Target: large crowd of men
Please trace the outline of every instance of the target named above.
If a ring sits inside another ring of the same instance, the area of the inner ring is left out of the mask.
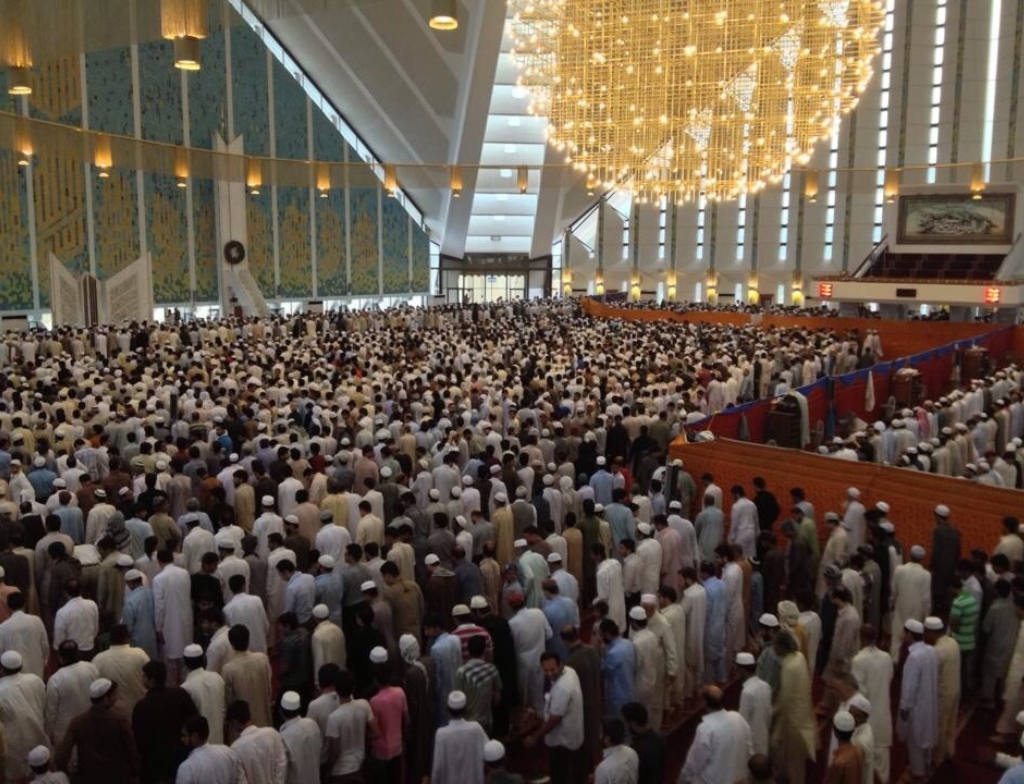
[[[720,397],[771,394],[772,383],[814,378],[862,351],[858,335],[697,325],[631,325],[585,318],[571,302],[534,302],[482,307],[366,311],[286,319],[149,324],[11,335],[0,363],[0,716],[4,781],[244,784],[521,782],[543,772],[556,784],[658,784],[675,775],[663,733],[704,710],[678,776],[682,782],[813,781],[821,718],[832,723],[826,780],[887,783],[893,742],[905,743],[911,776],[922,780],[953,754],[958,703],[976,693],[986,707],[1004,699],[998,729],[1008,741],[1020,731],[1024,666],[1024,541],[1012,516],[991,555],[963,552],[948,508],[938,505],[931,547],[900,540],[898,503],[863,505],[856,487],[823,513],[796,487],[781,501],[760,477],[730,488],[731,504],[709,474],[694,479],[667,448],[691,415]],[[1018,402],[1021,376],[1012,369],[975,390],[985,415],[989,396]],[[990,413],[1005,444],[1024,434],[1012,411]],[[890,684],[902,667],[900,701],[890,706]],[[974,417],[970,392],[949,399]],[[1019,782],[1024,772],[1008,755],[1000,761]]]

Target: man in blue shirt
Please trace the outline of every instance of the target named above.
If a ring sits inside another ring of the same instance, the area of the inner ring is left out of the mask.
[[[613,545],[612,552],[618,553],[617,545],[625,539],[635,539],[636,535],[635,524],[635,518],[629,507],[624,503],[626,494],[624,489],[616,488],[613,492],[613,502],[605,507],[604,515],[610,526]]]
[[[607,618],[601,621],[599,629],[604,647],[601,669],[604,681],[604,708],[605,718],[618,717],[623,706],[633,701],[634,697],[635,653],[633,643],[621,637],[618,625],[612,620]]]
[[[560,630],[567,626],[577,627],[579,623],[579,615],[578,608],[575,602],[568,598],[560,595],[560,589],[558,584],[554,579],[548,578],[542,582],[542,587],[544,599],[541,608],[552,630]],[[563,662],[568,658],[568,651],[560,634],[556,633],[549,638],[546,645],[548,651],[556,653]]]
[[[705,670],[704,681],[724,683],[726,674],[726,665],[724,657],[725,629],[728,600],[724,583],[718,578],[716,566],[711,561],[703,561],[700,565],[700,575],[706,593],[707,609],[704,638]]]

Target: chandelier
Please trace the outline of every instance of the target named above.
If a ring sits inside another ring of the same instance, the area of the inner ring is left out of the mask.
[[[778,181],[794,165],[806,164],[816,142],[834,135],[843,114],[852,110],[870,78],[884,12],[879,0],[510,0],[514,15],[511,24],[514,58],[520,69],[518,84],[531,92],[530,112],[548,119],[548,141],[594,185],[629,187],[638,202],[731,199]]]

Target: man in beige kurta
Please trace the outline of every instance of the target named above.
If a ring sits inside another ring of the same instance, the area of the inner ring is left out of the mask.
[[[933,760],[936,767],[940,765],[946,760],[952,760],[954,755],[959,704],[961,695],[960,675],[961,671],[960,652],[959,646],[955,640],[945,632],[943,620],[934,616],[930,616],[925,619],[925,642],[934,648],[938,662],[938,728],[937,741],[933,751]]]
[[[512,562],[514,558],[514,525],[513,516],[510,508],[507,504],[507,499],[503,493],[499,493],[495,498],[495,508],[492,514],[492,522],[495,528],[496,542],[496,556],[499,563],[503,565]]]
[[[584,584],[584,573],[583,566],[584,562],[583,541],[582,532],[575,525],[574,520],[572,525],[564,527],[561,534],[566,543],[566,559],[565,568],[576,580],[579,587]]]
[[[238,470],[233,474],[233,480],[235,484],[234,495],[234,522],[247,533],[251,533],[256,516],[256,508],[255,489],[248,483],[246,471]]]
[[[237,700],[245,700],[249,705],[253,724],[262,727],[272,727],[272,676],[270,664],[266,654],[248,650],[249,636],[247,627],[239,625],[229,629],[229,640],[234,651],[234,657],[224,665],[221,672],[225,685],[225,704],[229,705]]]
[[[795,638],[786,634],[777,634],[772,642],[779,660],[780,668],[780,685],[774,701],[772,728],[770,739],[771,755],[778,769],[784,773],[791,784],[805,784],[807,762],[815,760],[816,724],[812,706],[810,677],[804,656],[797,651]]]
[[[143,649],[130,645],[128,628],[118,623],[111,629],[111,647],[96,655],[92,662],[98,671],[101,678],[106,678],[117,684],[115,704],[124,710],[126,716],[131,716],[136,703],[147,693],[141,669],[149,660],[149,656]]]

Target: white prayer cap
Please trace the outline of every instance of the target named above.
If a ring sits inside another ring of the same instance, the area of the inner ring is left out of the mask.
[[[871,704],[868,698],[862,693],[858,692],[851,697],[848,702],[850,708],[855,708],[866,714],[870,714],[871,710]]]
[[[67,487],[67,482],[63,479],[58,477],[58,478],[54,480],[52,484],[54,488],[62,489]]]
[[[451,613],[453,617],[469,615],[471,612],[470,608],[467,605],[459,603],[452,607]]]
[[[368,580],[361,583],[360,588],[361,591],[364,592],[377,589],[376,583],[372,580]]]
[[[36,467],[44,467],[46,464],[46,459],[41,455],[36,457],[33,461],[33,465]]]
[[[112,681],[106,678],[99,678],[92,681],[89,688],[89,694],[91,699],[95,700],[104,697],[113,687]]]
[[[911,547],[910,554],[913,560],[921,560],[926,556],[926,551],[924,547],[920,545],[914,545]]]
[[[657,606],[658,600],[657,595],[652,593],[646,593],[641,595],[641,605],[648,606]]]
[[[513,544],[514,548],[524,548],[528,546],[528,542],[524,539],[516,539]]]
[[[231,550],[236,550],[236,543],[234,537],[225,533],[226,534],[221,534],[215,537],[215,543],[218,549]]]
[[[280,708],[285,711],[298,711],[301,706],[301,700],[299,694],[294,691],[288,691],[282,695],[280,703]]]
[[[637,530],[645,536],[650,537],[652,529],[650,525],[644,522],[640,522],[637,527]]]
[[[21,463],[20,459],[14,458],[16,459],[12,459],[9,463],[10,466],[16,466],[20,467]],[[16,440],[19,437],[15,437]]]
[[[124,575],[125,582],[132,582],[142,580],[143,575],[140,570],[135,569],[131,569]]]
[[[496,465],[492,465],[489,470],[489,471],[491,475],[496,475],[500,473],[500,466]]]
[[[33,748],[28,754],[26,758],[27,764],[32,768],[38,768],[46,766],[49,762],[51,755],[49,750],[46,746],[40,745]]]
[[[516,488],[516,498],[525,498],[527,495],[527,490],[525,486],[520,486]]]
[[[949,516],[950,512],[949,508],[945,504],[940,504],[935,507],[934,511],[935,515],[945,518]]]
[[[890,521],[885,521],[879,525],[881,530],[889,534],[894,533],[895,529],[894,525]]]
[[[923,634],[924,630],[924,627],[921,621],[912,618],[905,621],[904,627],[906,630],[914,634]]]
[[[298,525],[299,523],[299,519],[296,515],[292,514],[285,517],[283,521],[287,524]]]
[[[0,657],[0,666],[7,670],[20,670],[23,665],[23,659],[21,654],[16,651],[10,650],[5,652]]]
[[[759,625],[769,628],[777,628],[779,625],[779,621],[775,614],[765,613],[759,617]]]
[[[133,566],[134,562],[130,555],[121,553],[117,558],[116,562],[116,566],[125,568]]]
[[[602,466],[606,465],[606,458],[602,456],[598,456],[596,462],[598,466]]]
[[[231,453],[229,456],[229,461],[232,463],[237,463],[239,460],[239,455],[236,453]]]
[[[196,659],[203,656],[203,650],[201,646],[193,643],[185,647],[183,651],[183,657],[187,659]]]
[[[859,499],[861,494],[858,488],[850,487],[852,488],[848,488],[847,493],[848,497],[855,499]]]
[[[468,476],[464,476],[462,479],[462,484],[467,487],[472,485],[473,481],[472,477]]]
[[[388,660],[388,654],[386,649],[380,646],[376,646],[371,651],[369,655],[369,659],[371,663],[380,664],[385,664]]]
[[[335,560],[332,556],[324,554],[318,558],[318,564],[322,567],[326,569],[333,569],[335,566]]]
[[[741,652],[736,654],[736,664],[740,666],[755,666],[755,658],[750,652]]]
[[[440,499],[440,492],[436,489],[431,489],[428,494],[430,499],[436,501]]]
[[[484,758],[486,762],[494,763],[499,761],[505,757],[505,747],[499,740],[488,740],[484,746]]]
[[[328,618],[329,614],[329,610],[326,604],[321,603],[316,605],[313,609],[312,613],[314,617],[320,620]]]
[[[852,732],[856,726],[856,722],[851,713],[845,709],[836,713],[834,717],[833,722],[836,730],[843,732]]]
[[[554,483],[554,477],[550,474],[545,474],[542,481],[545,486],[552,486]]]
[[[603,504],[595,504],[594,509],[595,514],[603,513],[605,510],[605,508]]]
[[[455,520],[458,525],[463,528],[467,526],[468,522],[464,515],[458,515]]]
[[[562,559],[561,555],[557,552],[551,552],[547,557],[547,561],[550,563],[561,563]]]
[[[888,514],[890,511],[890,505],[884,501],[880,501],[876,503],[876,508],[884,514]]]
[[[428,566],[435,565],[440,563],[439,557],[435,554],[432,553],[427,555],[424,559],[424,564]]]
[[[476,610],[487,609],[489,606],[485,597],[481,595],[476,595],[471,598],[469,608]]]
[[[94,490],[94,496],[97,498],[105,499],[107,496],[106,492],[102,488],[98,488]]]
[[[390,467],[385,466],[380,469],[380,476],[383,478],[390,478],[393,472]]]
[[[448,707],[451,710],[455,710],[457,711],[465,709],[467,702],[466,696],[463,691],[456,690],[449,693],[447,701]]]
[[[644,609],[638,606],[635,606],[629,610],[629,618],[633,620],[641,621],[645,621],[647,619],[647,615]]]
[[[495,495],[495,501],[499,504],[503,504],[507,502],[507,496],[504,492],[500,492]]]
[[[1024,725],[1024,709],[1023,711],[1018,712],[1015,718],[1016,723],[1020,725]]]
[[[261,499],[262,506],[273,506],[275,502],[274,498],[269,495],[264,495]]]
[[[924,629],[931,631],[941,631],[945,628],[942,619],[936,616],[927,616],[923,624]]]

